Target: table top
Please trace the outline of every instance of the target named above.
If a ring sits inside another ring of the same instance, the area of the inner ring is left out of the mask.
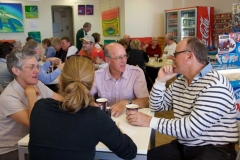
[[[149,58],[149,62],[148,62],[144,64],[148,67],[159,68],[166,65],[171,64],[172,64],[172,60],[168,59],[162,59],[162,62],[156,61],[152,58]]]
[[[149,143],[151,133],[152,129],[148,127],[144,127],[134,126],[128,123],[128,120],[127,122],[125,111],[117,118],[112,117],[113,121],[115,121],[117,125],[118,124],[119,124],[119,128],[133,140],[137,146],[138,152],[137,150],[137,154],[147,154]],[[99,142],[97,146],[96,147],[96,151],[111,152],[103,143]],[[28,146],[29,139],[29,135],[27,135],[19,141],[18,140],[18,145],[21,146]],[[150,112],[150,109],[148,108],[142,108],[144,109],[139,109],[139,112],[142,112],[151,116],[154,116],[154,112]]]

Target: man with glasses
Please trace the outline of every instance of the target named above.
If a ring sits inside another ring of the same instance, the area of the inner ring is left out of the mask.
[[[206,47],[197,37],[191,37],[183,40],[178,43],[173,60],[175,65],[168,65],[163,67],[159,70],[157,78],[150,94],[149,102],[151,110],[154,111],[173,110],[175,119],[170,119],[151,117],[140,112],[136,113],[129,111],[127,114],[127,119],[130,124],[142,126],[148,126],[164,134],[176,137],[171,143],[157,147],[148,151],[148,160],[163,159],[170,160],[201,159],[234,160],[236,157],[235,144],[238,140],[238,128],[236,124],[236,111],[235,100],[233,90],[227,78],[212,69],[211,65],[208,61],[208,56]],[[182,75],[166,89],[165,84],[168,80],[177,75],[178,73]]]
[[[32,108],[29,108],[30,105],[33,101],[32,95],[37,94],[37,99],[46,98],[52,98],[57,100],[61,100],[61,96],[56,93],[52,91],[42,83],[43,82],[38,81],[39,67],[38,60],[37,56],[35,52],[31,50],[24,49],[22,50],[15,50],[8,56],[7,60],[7,64],[8,70],[14,78],[5,89],[0,96],[0,160],[18,160],[17,142],[29,133],[29,120]],[[28,88],[34,88],[36,92],[31,92],[33,91]]]
[[[90,93],[95,96],[97,94],[98,97],[107,98],[108,100],[107,105],[111,107],[111,111],[113,116],[118,117],[122,112],[124,110],[126,105],[131,103],[139,105],[140,108],[148,107],[148,98],[149,94],[147,88],[146,82],[143,71],[138,67],[133,66],[126,64],[128,56],[123,46],[117,43],[110,43],[105,47],[104,51],[105,59],[109,66],[99,70],[95,71],[95,80],[94,85]]]

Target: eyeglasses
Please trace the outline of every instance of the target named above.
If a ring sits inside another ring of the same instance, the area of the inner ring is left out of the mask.
[[[82,44],[87,44],[85,45],[90,44],[93,42],[82,42]]]
[[[178,54],[185,52],[192,52],[189,50],[182,50],[184,51],[174,52],[173,54],[175,58]]]
[[[31,71],[33,71],[35,69],[39,70],[40,66],[38,65],[30,64],[32,65],[26,66],[23,68],[27,68]]]
[[[115,58],[108,56],[107,55],[108,58],[115,59],[115,60],[120,62],[123,58],[126,59],[130,56],[128,54],[124,54],[126,55],[115,57]]]

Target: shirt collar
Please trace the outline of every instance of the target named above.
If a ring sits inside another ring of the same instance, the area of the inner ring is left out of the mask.
[[[109,66],[108,66],[105,68],[106,70],[105,80],[114,79],[111,74],[110,71]],[[121,77],[119,78],[122,78],[129,79],[129,75],[127,71],[128,69],[128,67],[126,63],[126,68]]]
[[[207,65],[194,77],[197,78],[206,76],[209,71],[212,70],[212,66],[209,62],[208,65]]]
[[[2,58],[0,58],[1,63],[2,62],[5,62],[6,64],[6,59]]]

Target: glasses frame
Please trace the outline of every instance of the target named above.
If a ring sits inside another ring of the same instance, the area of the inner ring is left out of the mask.
[[[116,57],[114,58],[109,56],[105,56],[107,57],[115,60],[119,62],[124,58],[126,58],[126,60],[129,56],[129,54],[124,54],[126,55]]]
[[[173,54],[175,58],[178,54],[186,52],[193,52],[189,50],[182,50],[184,51],[174,52]]]
[[[33,71],[37,69],[38,71],[40,69],[40,65],[34,65],[30,64],[29,66],[22,66],[25,68],[30,69],[28,70]]]

